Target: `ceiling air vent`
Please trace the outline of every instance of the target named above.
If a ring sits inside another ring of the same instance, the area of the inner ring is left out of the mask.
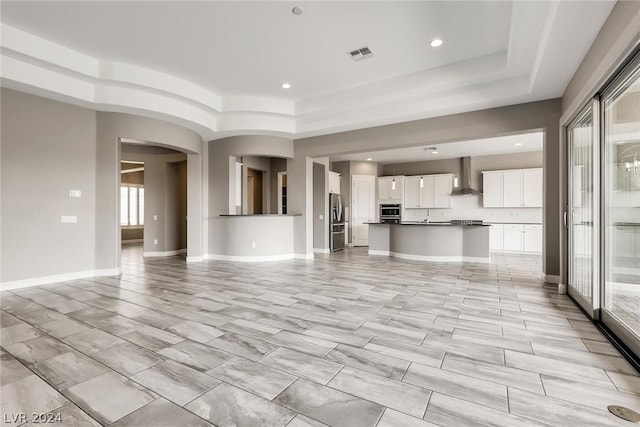
[[[368,47],[363,47],[349,52],[348,53],[354,61],[359,61],[363,59],[373,57],[374,55],[373,51]]]

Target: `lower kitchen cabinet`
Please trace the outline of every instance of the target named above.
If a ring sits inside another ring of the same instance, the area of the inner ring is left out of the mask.
[[[542,225],[536,224],[492,224],[490,230],[490,251],[525,253],[542,253]]]

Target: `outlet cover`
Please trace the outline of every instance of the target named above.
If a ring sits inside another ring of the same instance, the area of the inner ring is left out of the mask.
[[[252,248],[256,248],[256,242],[252,242],[251,245]]]
[[[82,194],[81,190],[74,189],[70,189],[69,192],[69,196],[72,198],[79,198],[83,195]]]
[[[61,223],[77,223],[77,216],[61,216]]]
[[[158,220],[158,215],[156,214],[153,215],[153,220],[156,221]]]
[[[158,239],[154,239],[153,241],[155,246],[156,245],[158,244]]]

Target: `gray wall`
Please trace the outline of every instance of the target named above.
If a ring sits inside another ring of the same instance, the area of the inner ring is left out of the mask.
[[[2,256],[0,263],[0,281],[4,282],[92,270],[95,268],[96,166],[96,113],[94,111],[2,88],[0,97],[2,116],[0,158],[2,204],[1,202]],[[77,215],[77,224],[61,224],[62,215]],[[82,198],[69,198],[69,189],[82,190]]]
[[[328,209],[328,189],[325,184],[327,173],[327,168],[324,164],[314,163],[313,168],[313,248],[322,250],[328,248],[328,227],[325,227],[325,223],[326,213]]]
[[[549,100],[451,115],[390,125],[295,140],[295,149],[296,159],[301,159],[306,156],[317,157],[340,154],[425,145],[463,140],[468,140],[540,130],[544,132],[544,190],[545,196],[544,221],[545,225],[543,271],[548,274],[559,274],[560,230],[561,213],[559,203],[559,168],[558,159],[560,154],[559,137],[560,99]],[[297,248],[305,248],[305,239],[308,232],[302,223],[296,231],[296,240]],[[305,168],[299,167],[290,178],[301,186],[307,172]],[[303,205],[298,205],[301,213],[311,212],[311,209],[305,210]]]
[[[187,154],[188,170],[188,239],[188,257],[198,257],[202,255],[202,231],[203,227],[202,194],[202,159],[200,155],[202,148],[202,138],[191,130],[160,120],[120,113],[98,112],[97,140],[96,189],[98,195],[96,215],[96,263],[98,268],[109,268],[120,264],[119,226],[119,175],[121,155],[120,151],[120,138],[144,141],[141,145],[150,144],[161,147],[172,147]],[[149,237],[154,233],[162,236],[164,228],[160,215],[152,230],[145,225],[145,236]],[[149,248],[145,245],[145,251],[152,252],[164,251],[159,241],[158,248]],[[145,167],[145,182],[149,175]],[[164,175],[160,173],[159,179],[164,180]]]
[[[562,129],[562,148],[556,161],[560,170],[561,183],[560,206],[564,209],[567,205],[567,177],[565,152],[566,142],[564,129],[569,123],[594,96],[614,74],[617,69],[628,59],[631,54],[640,44],[640,1],[618,1],[602,27],[599,33],[567,87],[561,99],[561,106],[562,116],[560,124]],[[567,239],[566,230],[563,226],[560,256],[562,266],[560,274],[563,283],[567,283],[568,279],[567,254]]]
[[[239,136],[220,139],[208,142],[208,216],[207,220],[208,230],[208,254],[223,254],[226,250],[225,245],[227,232],[224,228],[226,222],[215,220],[222,214],[236,213],[230,211],[230,196],[235,198],[235,194],[230,194],[231,183],[230,166],[229,156],[233,156],[237,158],[247,156],[288,158],[293,156],[293,141],[289,139],[270,136]]]

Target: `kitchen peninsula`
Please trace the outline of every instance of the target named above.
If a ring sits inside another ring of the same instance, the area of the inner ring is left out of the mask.
[[[439,262],[465,262],[490,263],[489,246],[489,226],[485,224],[471,224],[451,222],[434,223],[420,222],[404,222],[399,224],[369,223],[369,255],[388,256],[412,260]]]

